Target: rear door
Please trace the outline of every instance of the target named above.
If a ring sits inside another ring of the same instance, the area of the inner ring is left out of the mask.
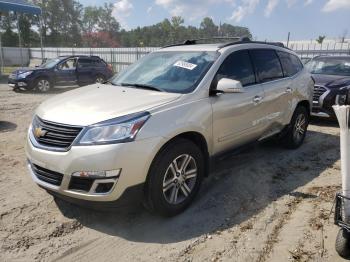
[[[262,108],[266,115],[261,120],[276,131],[277,133],[283,124],[283,120],[288,112],[289,99],[292,91],[290,85],[290,81],[284,78],[284,76],[281,63],[274,49],[251,49],[250,53],[259,82],[264,90],[265,97],[262,104]],[[269,131],[274,132],[274,130]]]
[[[214,147],[214,152],[217,153],[234,146],[238,146],[259,137],[263,129],[263,123],[259,120],[265,115],[261,108],[261,104],[264,97],[264,93],[261,85],[256,83],[256,79],[252,63],[249,54],[247,50],[241,50],[232,53],[223,62],[215,77],[214,81],[218,81],[222,78],[230,78],[241,82],[244,89],[242,93],[227,93],[211,97],[211,101],[213,110],[213,125]]]
[[[87,57],[80,57],[78,61],[77,73],[78,79],[79,84],[88,84],[93,83],[95,82],[96,72],[97,74],[95,63],[95,59]]]
[[[59,85],[75,85],[77,81],[76,66],[76,64],[77,58],[70,58],[66,60],[65,60],[58,64],[54,71],[55,72],[55,76],[56,84]]]

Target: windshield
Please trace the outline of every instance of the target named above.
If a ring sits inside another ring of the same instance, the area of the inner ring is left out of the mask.
[[[155,90],[157,89],[161,91],[179,93],[188,93],[194,90],[196,86],[219,55],[217,52],[207,52],[203,51],[199,52],[176,52],[168,51],[166,52],[158,52],[152,53],[144,57],[134,64],[130,66],[120,74],[111,79],[112,84],[117,85],[141,87],[151,87]]]
[[[350,57],[348,58],[331,58],[327,57],[329,58],[318,58],[307,63],[306,66],[310,72],[310,73],[315,74],[339,75],[342,76],[350,76]]]
[[[41,67],[39,68],[50,68],[54,67],[57,63],[61,61],[60,59],[56,58],[54,59],[50,59],[43,64],[39,66]]]

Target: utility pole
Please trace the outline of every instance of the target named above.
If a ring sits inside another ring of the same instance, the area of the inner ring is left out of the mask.
[[[287,47],[289,47],[290,33],[291,32],[288,32],[287,43]]]

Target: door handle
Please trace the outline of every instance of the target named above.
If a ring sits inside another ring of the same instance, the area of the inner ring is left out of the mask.
[[[262,99],[262,97],[260,96],[256,96],[253,98],[253,102],[256,104],[260,103]]]
[[[292,93],[292,88],[288,87],[287,86],[285,93]]]

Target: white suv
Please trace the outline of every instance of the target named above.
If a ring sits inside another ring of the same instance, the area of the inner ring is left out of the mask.
[[[204,177],[208,175],[210,159],[217,154],[246,143],[276,136],[289,148],[297,148],[302,144],[307,129],[312,101],[313,80],[294,52],[277,44],[247,41],[217,44],[198,44],[194,41],[188,41],[183,44],[163,48],[144,57],[104,84],[99,83],[58,95],[46,101],[37,109],[29,130],[26,148],[29,170],[35,182],[54,195],[88,204],[99,202],[123,202],[131,196],[139,196],[148,208],[162,215],[174,215],[184,210],[194,198]]]

